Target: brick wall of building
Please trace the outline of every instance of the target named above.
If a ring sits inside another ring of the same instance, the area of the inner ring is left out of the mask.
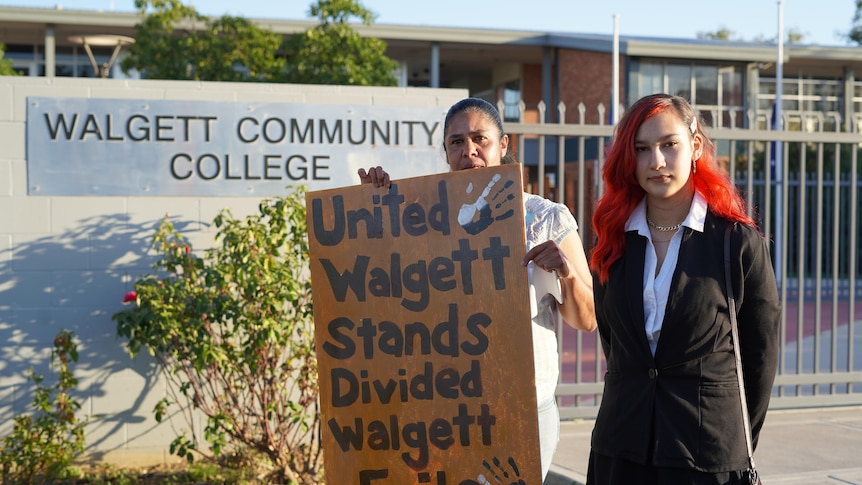
[[[599,104],[603,104],[606,109],[604,123],[607,124],[607,118],[611,104],[612,78],[612,58],[611,54],[582,51],[563,50],[559,51],[559,73],[561,100],[567,106],[566,123],[575,123],[580,122],[577,108],[579,103],[583,103],[586,109],[584,122],[588,124],[596,124],[600,122],[598,111]],[[625,91],[621,80],[621,93]]]

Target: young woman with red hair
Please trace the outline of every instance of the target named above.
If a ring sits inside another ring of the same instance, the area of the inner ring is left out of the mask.
[[[744,203],[729,178],[716,167],[714,147],[691,105],[681,97],[659,94],[644,97],[629,108],[618,125],[602,174],[607,188],[592,218],[598,241],[590,259],[598,327],[607,363],[603,397],[593,431],[587,481],[588,485],[740,484],[745,483],[748,460],[725,285],[724,240],[726,226],[731,225],[731,278],[736,304],[746,397],[754,446],[764,421],[777,366],[780,305],[768,245],[744,209]]]

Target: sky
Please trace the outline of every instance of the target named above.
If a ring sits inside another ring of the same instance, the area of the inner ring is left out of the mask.
[[[616,15],[620,35],[695,39],[698,33],[713,32],[725,28],[731,31],[734,40],[776,39],[779,26],[779,10],[783,11],[784,32],[792,31],[804,34],[803,43],[833,46],[849,45],[841,35],[850,31],[855,10],[855,0],[782,0],[781,10],[777,0],[723,0],[708,2],[693,0],[659,0],[651,2],[639,0],[442,0],[419,2],[411,0],[360,0],[361,4],[376,14],[376,23],[386,24],[468,28],[492,28],[548,32],[613,34]],[[202,13],[213,16],[231,15],[249,18],[270,18],[292,20],[307,20],[311,0],[184,0]],[[132,12],[135,0],[0,0],[0,5],[75,9]]]

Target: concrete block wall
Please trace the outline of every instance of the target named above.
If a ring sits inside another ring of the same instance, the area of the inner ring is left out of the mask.
[[[126,465],[139,465],[170,460],[168,445],[175,435],[173,428],[187,427],[180,418],[158,425],[152,415],[153,405],[168,392],[153,360],[143,356],[130,359],[110,317],[122,308],[122,296],[131,289],[134,281],[150,271],[149,243],[156,225],[168,213],[199,250],[210,246],[214,235],[210,223],[219,211],[228,207],[236,218],[256,212],[260,197],[90,197],[28,196],[26,140],[27,96],[139,99],[402,106],[448,106],[467,95],[465,90],[411,88],[391,88],[60,78],[0,77],[0,280],[0,437],[10,432],[13,416],[29,410],[33,386],[25,379],[29,367],[46,376],[46,384],[57,382],[48,363],[53,340],[60,328],[74,331],[81,357],[72,370],[80,380],[77,397],[82,404],[81,416],[94,416],[86,431],[87,453],[94,459]]]

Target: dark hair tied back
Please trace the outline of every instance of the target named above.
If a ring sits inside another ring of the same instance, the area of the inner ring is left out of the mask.
[[[498,130],[498,135],[501,139],[505,134],[503,126],[503,122],[498,109],[491,103],[481,98],[469,97],[461,100],[450,107],[445,118],[444,125],[444,139],[449,130],[450,122],[455,116],[469,112],[475,112],[483,114],[486,118],[494,124]],[[511,155],[511,149],[508,149],[501,160],[501,164],[510,164],[519,162]]]

